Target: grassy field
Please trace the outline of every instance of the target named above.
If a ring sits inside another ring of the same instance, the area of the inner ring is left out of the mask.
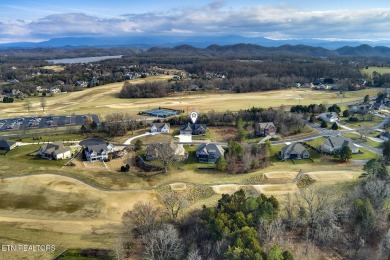
[[[380,156],[372,152],[361,147],[359,148],[362,153],[363,154],[354,154],[352,155],[352,159],[357,160],[368,160],[379,157]]]
[[[354,122],[347,120],[343,120],[341,123],[346,126],[355,129],[355,128],[366,127],[373,127],[377,125],[383,121],[383,118],[378,116],[374,116],[373,119],[374,120],[365,120],[363,121],[361,120],[359,115],[357,115],[357,118],[360,120],[356,122]]]
[[[376,67],[372,66],[367,68],[361,69],[361,71],[363,75],[367,75],[370,78],[372,78],[373,74],[374,70],[375,71],[381,74],[390,73],[390,67]]]
[[[26,108],[25,102],[18,102],[10,104],[0,104],[0,108],[5,112],[4,116],[11,117],[32,115],[67,114],[80,113],[81,110],[83,114],[96,114],[103,116],[110,113],[126,111],[136,117],[140,111],[157,107],[166,107],[187,111],[195,110],[201,113],[207,112],[212,110],[217,111],[237,111],[241,109],[248,109],[252,107],[278,107],[282,104],[286,106],[297,105],[300,97],[300,105],[307,105],[313,103],[326,103],[330,104],[334,103],[347,102],[361,99],[367,94],[374,97],[377,93],[379,89],[371,89],[347,92],[342,100],[338,96],[338,91],[314,91],[310,89],[295,89],[247,93],[207,93],[201,92],[180,94],[163,98],[119,99],[117,95],[124,84],[120,82],[87,89],[82,91],[56,95],[52,97],[47,97],[47,108],[43,114],[40,104],[40,98],[31,98],[33,106],[29,113]],[[130,82],[134,84],[151,81],[163,81],[168,80],[170,76],[163,75],[159,76],[152,76],[145,79],[138,79]]]

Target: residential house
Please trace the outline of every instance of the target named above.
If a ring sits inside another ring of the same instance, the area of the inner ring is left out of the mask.
[[[153,123],[151,126],[150,132],[153,133],[159,132],[164,133],[169,133],[170,129],[170,124],[168,123]]]
[[[302,85],[302,88],[314,88],[314,84],[312,83],[306,83]]]
[[[181,127],[180,128],[180,134],[187,135],[205,135],[207,130],[207,126],[204,124],[194,124],[188,123]]]
[[[10,150],[14,149],[17,145],[17,143],[15,142],[8,141],[4,139],[0,139],[0,150],[10,151]]]
[[[381,133],[379,138],[387,142],[388,141],[390,140],[390,133],[388,132],[383,132]]]
[[[159,150],[161,151],[158,146],[165,145],[164,143],[155,143],[147,146],[145,157],[146,157],[146,160],[156,160],[158,157]],[[174,152],[175,158],[178,161],[184,159],[186,156],[186,152],[182,144],[176,144],[172,142],[170,144],[170,149]]]
[[[200,145],[199,145],[196,151],[196,158],[197,156],[199,162],[202,163],[214,163],[218,160],[217,159],[224,155],[224,149],[219,145],[212,143],[204,143]]]
[[[58,80],[54,82],[53,85],[56,86],[64,86],[65,82],[61,80]]]
[[[272,135],[276,134],[276,130],[277,130],[273,122],[263,122],[261,123],[256,123],[255,126],[255,134],[258,136],[263,136]]]
[[[339,117],[337,113],[335,112],[324,112],[326,113],[321,113],[318,118],[318,119],[327,123],[333,123],[338,121],[339,119]]]
[[[61,92],[61,90],[57,87],[52,87],[49,89],[49,93],[52,94],[56,94]]]
[[[354,113],[361,114],[366,114],[372,111],[374,108],[373,104],[369,103],[367,104],[363,104],[351,106],[349,109],[349,111]]]
[[[114,152],[115,151],[114,146],[110,143],[106,141],[99,139],[87,139],[89,140],[84,140],[79,143],[84,147],[84,153],[86,160],[91,162],[98,161],[104,161],[109,159],[109,154]]]
[[[64,146],[63,143],[59,142],[52,142],[54,143],[50,143],[42,145],[39,150],[39,153],[41,157],[42,158],[54,160],[64,159],[68,159],[72,156],[71,152],[71,148],[69,147]]]
[[[85,81],[75,81],[77,82],[73,85],[77,87],[78,86],[83,87],[81,88],[86,88],[88,85],[89,84]]]
[[[294,144],[287,145],[282,148],[281,153],[280,155],[282,160],[293,159],[306,159],[310,158],[310,154],[306,148],[304,148],[302,144],[298,143],[292,143]]]
[[[331,153],[344,147],[347,146],[351,149],[352,153],[359,153],[359,148],[353,143],[351,139],[343,136],[332,136],[330,137],[329,137],[321,144],[320,149],[322,152]]]

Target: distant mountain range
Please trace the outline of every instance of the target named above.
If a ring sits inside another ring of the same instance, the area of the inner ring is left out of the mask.
[[[192,48],[192,50],[225,53],[234,52],[238,49],[249,54],[266,52],[269,53],[293,53],[302,55],[319,56],[345,55],[352,56],[383,56],[390,57],[390,42],[379,42],[373,43],[350,41],[352,42],[340,41],[309,40],[272,40],[260,37],[252,38],[232,35],[226,36],[191,36],[187,37],[181,36],[137,37],[128,36],[114,37],[74,37],[54,38],[47,41],[37,42],[20,42],[0,44],[0,49],[17,48],[48,48],[81,47],[97,47],[101,48],[110,47],[133,47],[153,51],[165,49],[170,49],[179,52],[185,52]]]
[[[365,44],[354,47],[347,46],[332,50],[321,47],[316,47],[305,45],[284,45],[277,47],[266,47],[254,44],[242,44],[226,45],[211,45],[205,48],[199,48],[189,45],[181,45],[173,47],[152,47],[146,51],[150,53],[167,53],[185,55],[212,55],[237,56],[271,55],[278,55],[283,54],[309,56],[319,57],[342,56],[362,56],[371,57],[375,56],[382,57],[390,57],[390,48],[381,46],[373,47]]]

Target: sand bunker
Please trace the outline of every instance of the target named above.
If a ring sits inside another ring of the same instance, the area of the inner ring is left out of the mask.
[[[253,185],[253,186],[259,193],[267,195],[282,195],[290,193],[295,193],[299,191],[299,189],[295,183],[291,183],[293,184],[283,184],[263,185]]]
[[[298,172],[294,171],[296,172],[285,171],[287,172],[271,172],[265,173],[265,177],[269,179],[288,179],[293,180],[298,174]]]
[[[187,185],[184,183],[174,183],[170,184],[171,189],[174,191],[182,191],[187,189]]]
[[[226,185],[220,185],[212,186],[213,191],[218,194],[232,194],[240,190],[241,186],[242,185],[228,184]]]
[[[342,171],[317,171],[319,172],[315,172],[307,173],[308,176],[317,181],[332,181],[347,180],[351,180],[357,178],[361,173],[362,172]]]

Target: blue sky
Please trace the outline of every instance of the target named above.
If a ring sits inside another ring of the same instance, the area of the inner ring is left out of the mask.
[[[355,1],[345,0],[328,0],[324,1],[292,0],[281,1],[267,0],[218,0],[214,1],[204,0],[191,1],[175,0],[146,0],[142,1],[124,0],[69,0],[65,1],[45,0],[38,1],[26,0],[0,0],[0,42],[31,41],[40,41],[58,37],[75,36],[116,36],[135,35],[139,36],[156,35],[190,35],[238,35],[250,37],[266,37],[272,39],[316,39],[339,40],[368,40],[377,41],[390,39],[390,1],[386,0]]]

